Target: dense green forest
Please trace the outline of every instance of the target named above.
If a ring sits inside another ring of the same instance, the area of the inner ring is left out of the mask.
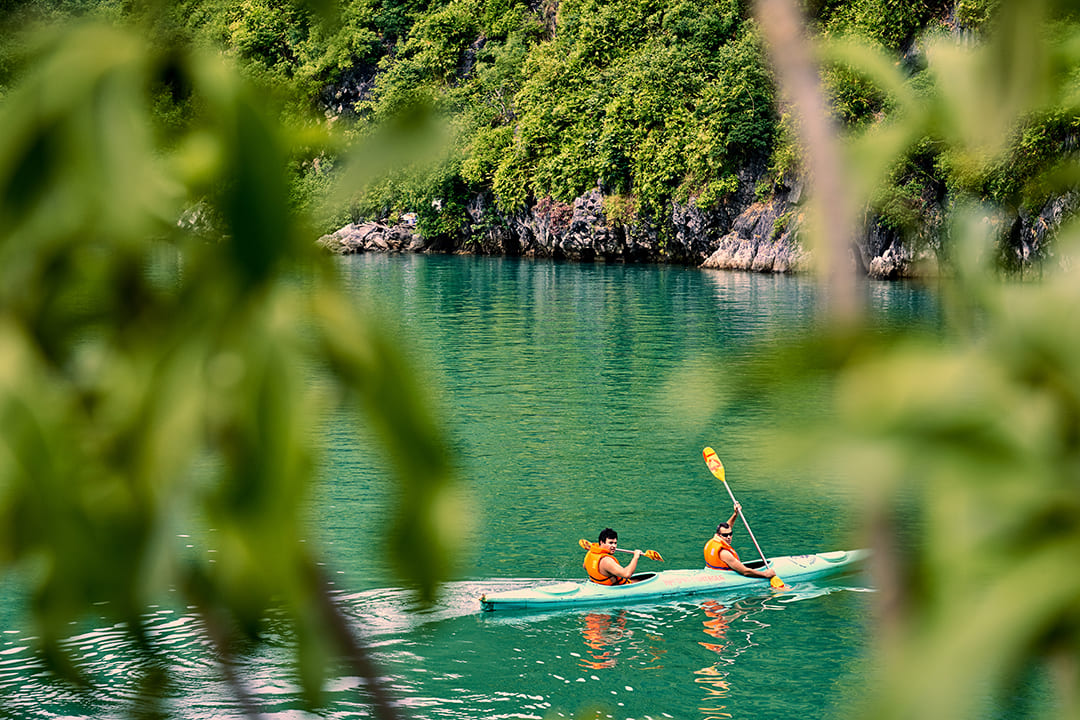
[[[280,98],[283,117],[297,127],[334,127],[347,139],[365,136],[375,124],[416,106],[435,111],[451,128],[450,149],[427,162],[395,167],[351,197],[326,197],[338,164],[340,147],[316,142],[293,160],[292,203],[313,213],[321,233],[362,218],[394,221],[405,211],[418,212],[420,229],[427,235],[468,233],[484,229],[466,218],[465,207],[475,196],[489,199],[482,223],[501,224],[507,215],[529,207],[555,213],[580,194],[599,187],[609,222],[662,224],[672,201],[708,210],[739,190],[739,169],[752,168],[757,198],[768,198],[776,184],[803,171],[790,115],[783,111],[749,3],[739,0],[553,0],[345,1],[325,11],[288,0],[194,1],[160,5],[86,1],[16,3],[4,8],[8,30],[71,15],[103,16],[117,22],[140,23],[162,38],[213,47],[237,62],[243,73]],[[1012,152],[981,163],[962,162],[932,133],[914,143],[871,199],[872,210],[882,224],[916,243],[941,227],[941,207],[960,194],[1012,209],[1044,203],[1048,193],[1040,181],[1048,164],[1074,146],[1076,115],[1060,106],[1031,114],[1012,139]],[[937,92],[922,76],[926,38],[951,34],[972,41],[994,26],[997,0],[854,1],[820,0],[804,5],[809,27],[826,40],[858,39],[894,59],[917,94]],[[890,121],[896,97],[848,64],[839,61],[826,67],[825,79],[836,120],[853,136]],[[193,119],[197,112],[175,88],[162,88],[157,109],[163,133]],[[9,40],[3,47],[0,82],[7,84],[20,75],[20,44]]]

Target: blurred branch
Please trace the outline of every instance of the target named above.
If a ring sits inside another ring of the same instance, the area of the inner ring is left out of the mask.
[[[218,664],[227,683],[245,715],[251,720],[258,720],[263,717],[257,705],[237,671],[238,664],[230,640],[230,635],[224,623],[207,607],[202,607],[200,613],[203,629],[210,644],[216,651],[218,659]]]
[[[396,720],[400,717],[371,657],[367,647],[331,595],[331,582],[317,566],[312,563],[309,567],[311,581],[315,590],[317,602],[322,615],[327,621],[345,659],[349,666],[360,678],[364,679],[371,698],[375,717],[381,720]]]
[[[810,239],[819,254],[817,269],[828,285],[831,316],[838,322],[849,323],[855,321],[860,312],[856,289],[856,275],[849,261],[855,238],[856,215],[851,184],[837,130],[828,112],[814,55],[798,5],[792,0],[757,0],[755,15],[764,35],[782,89],[799,119],[797,124],[809,166],[808,170],[813,189]]]

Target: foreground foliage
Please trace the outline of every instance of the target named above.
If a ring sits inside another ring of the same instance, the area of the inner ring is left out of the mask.
[[[324,258],[314,256],[310,230],[290,207],[286,165],[299,140],[329,142],[287,130],[231,66],[195,47],[153,35],[153,28],[87,21],[59,25],[33,38],[27,68],[0,104],[0,528],[0,564],[26,578],[41,645],[54,670],[81,683],[61,644],[74,623],[91,616],[125,623],[132,642],[146,654],[148,678],[161,672],[154,644],[141,629],[146,607],[161,602],[196,608],[226,670],[239,641],[256,639],[271,607],[286,615],[295,631],[299,679],[314,702],[332,657],[343,656],[369,684],[370,698],[381,716],[393,715],[363,648],[331,601],[316,549],[307,543],[306,501],[319,471],[318,428],[321,412],[346,402],[373,431],[396,472],[402,502],[388,536],[406,574],[429,600],[452,555],[450,462],[430,409],[396,344],[351,308]],[[161,102],[188,109],[184,123],[162,124]],[[403,155],[399,144],[383,143],[383,153]],[[147,682],[151,701],[163,685]]]
[[[941,334],[880,330],[856,313],[832,315],[813,339],[789,339],[782,349],[718,379],[721,386],[752,393],[783,387],[781,398],[799,397],[795,388],[826,388],[836,413],[814,422],[789,404],[783,408],[797,428],[779,445],[792,451],[785,460],[848,480],[863,493],[879,585],[878,672],[861,704],[844,715],[878,718],[1032,716],[1033,706],[1062,718],[1080,717],[1080,635],[1075,621],[1080,602],[1080,578],[1069,567],[1080,547],[1077,423],[1080,411],[1080,333],[1069,315],[1080,300],[1075,256],[1080,249],[1080,224],[1067,222],[1058,240],[1059,261],[1036,281],[1024,283],[999,277],[993,208],[980,191],[958,194],[949,226],[952,276],[940,282],[948,325]],[[1076,108],[1080,34],[1071,24],[1064,32],[1051,3],[1005,3],[987,44],[967,47],[944,37],[927,47],[927,75],[936,79],[934,94],[911,93],[905,75],[865,45],[828,50],[893,93],[898,106],[889,123],[850,141],[835,165],[854,194],[867,189],[932,133],[955,166],[972,169],[1015,166],[1013,137],[1037,143],[1046,107]],[[1075,186],[1080,164],[1069,156],[1043,177],[1048,190],[1063,193]],[[1052,688],[1049,698],[1034,688]]]

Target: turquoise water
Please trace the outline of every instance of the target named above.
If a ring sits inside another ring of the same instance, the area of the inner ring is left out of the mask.
[[[410,718],[755,718],[822,717],[850,702],[866,675],[866,627],[874,594],[861,575],[803,585],[784,595],[704,596],[687,601],[541,614],[479,613],[478,595],[548,579],[582,576],[578,538],[594,539],[605,525],[618,529],[621,547],[657,548],[672,568],[700,566],[702,545],[732,505],[700,459],[703,446],[715,447],[765,553],[776,555],[856,547],[858,509],[852,489],[789,472],[767,473],[743,438],[776,423],[770,406],[749,401],[725,410],[711,406],[697,380],[700,366],[745,357],[753,344],[787,330],[812,327],[819,292],[812,280],[670,267],[564,264],[511,259],[379,255],[345,257],[339,262],[359,314],[383,319],[413,356],[458,457],[462,488],[472,511],[461,519],[468,547],[435,608],[418,612],[384,561],[379,538],[394,501],[383,462],[361,426],[335,414],[318,431],[326,441],[326,471],[313,499],[312,542],[323,547],[351,621],[370,641],[388,685]],[[0,649],[0,692],[12,717],[110,717],[122,714],[137,661],[118,628],[96,627],[72,639],[71,647],[100,681],[96,688],[79,695],[42,675],[23,630],[8,627]],[[193,618],[175,610],[151,608],[150,629],[180,670],[167,704],[172,717],[229,718],[242,716],[205,649]],[[266,717],[370,717],[356,679],[335,680],[318,714],[303,712],[284,636],[271,635],[268,646],[246,659],[243,678]],[[934,299],[926,289],[906,284],[873,284],[864,289],[873,313],[900,321],[934,321]],[[756,552],[740,527],[735,544],[745,559]],[[640,569],[659,567],[643,558]]]

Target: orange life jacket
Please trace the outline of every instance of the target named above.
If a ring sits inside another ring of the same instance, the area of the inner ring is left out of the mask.
[[[721,552],[726,549],[737,559],[740,558],[729,542],[718,538],[714,535],[704,546],[704,555],[706,566],[712,569],[727,570],[733,570],[721,557]]]
[[[619,585],[628,583],[629,580],[616,576],[608,576],[602,573],[599,568],[600,561],[606,556],[613,556],[613,552],[605,546],[596,543],[592,543],[585,557],[583,564],[590,580],[596,583],[604,585]]]

